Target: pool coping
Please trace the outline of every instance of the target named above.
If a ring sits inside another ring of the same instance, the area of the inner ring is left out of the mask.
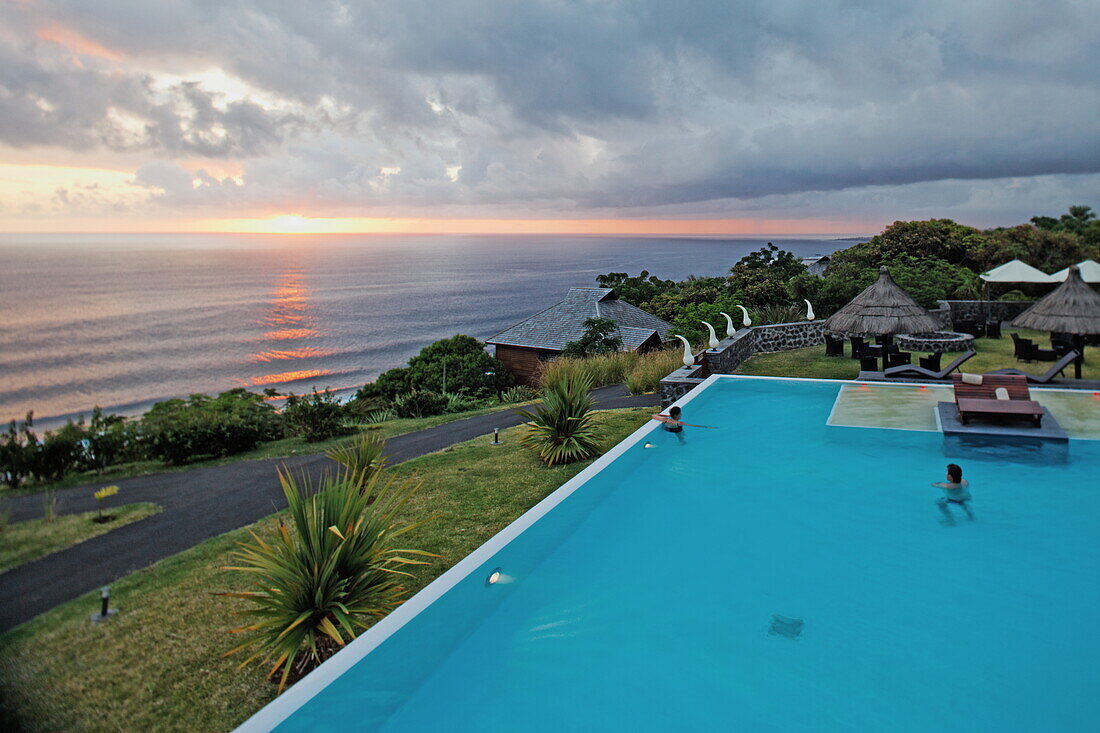
[[[283,693],[268,703],[235,729],[239,733],[258,733],[274,729],[341,675],[361,660],[447,592],[471,574],[523,532],[561,503],[618,458],[660,426],[657,421],[650,420],[618,443],[587,467],[458,562]],[[728,375],[712,375],[672,404],[682,406],[687,404],[718,378]]]
[[[268,703],[235,729],[236,733],[259,733],[272,730],[283,722],[331,683],[485,563],[494,555],[648,435],[660,427],[660,423],[651,420],[637,429],[576,475],[458,562],[283,693]],[[686,405],[719,380],[763,380],[830,383],[839,387],[845,384],[871,384],[895,387],[912,388],[921,384],[913,382],[892,384],[853,380],[747,375],[714,374],[709,376],[662,411],[673,407]],[[1051,391],[1081,392],[1077,390],[1063,388],[1045,388]]]

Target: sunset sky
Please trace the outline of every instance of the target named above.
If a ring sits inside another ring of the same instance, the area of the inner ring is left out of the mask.
[[[1005,7],[997,0],[856,3],[819,0],[634,1],[270,2],[242,0],[0,0],[0,232],[226,231],[233,232],[558,232],[732,234],[871,234],[896,219],[947,217],[978,226],[1016,224],[1036,214],[1057,214],[1070,204],[1100,205],[1100,14],[1094,1],[1045,0]]]

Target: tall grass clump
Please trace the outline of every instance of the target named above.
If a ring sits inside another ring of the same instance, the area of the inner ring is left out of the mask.
[[[566,379],[557,381],[543,391],[541,402],[534,411],[515,410],[527,420],[526,429],[520,441],[523,446],[534,450],[547,465],[552,466],[590,458],[600,453],[602,433],[593,418],[592,409],[593,402],[589,394],[591,383],[585,376],[573,375]]]
[[[681,366],[682,353],[676,349],[655,351],[642,355],[626,377],[625,383],[630,392],[635,395],[654,392],[659,389],[660,380]]]
[[[638,353],[630,352],[615,352],[583,358],[560,357],[551,362],[543,362],[539,377],[540,388],[546,389],[560,382],[565,382],[575,378],[587,379],[593,387],[622,383],[641,357]]]
[[[250,607],[238,612],[247,621],[233,632],[243,635],[244,641],[225,656],[248,650],[250,654],[240,666],[256,663],[267,666],[269,679],[278,675],[280,693],[293,673],[297,677],[308,672],[400,603],[407,592],[402,579],[411,575],[402,568],[425,563],[412,556],[432,556],[421,551],[397,548],[398,538],[423,523],[399,524],[398,513],[420,484],[409,481],[395,481],[376,471],[367,480],[344,473],[323,476],[315,493],[308,479],[280,469],[279,476],[288,504],[289,522],[281,521],[276,536],[264,539],[254,534],[251,542],[240,543],[232,555],[235,565],[226,569],[248,573],[254,580],[253,590],[220,594],[246,601]]]

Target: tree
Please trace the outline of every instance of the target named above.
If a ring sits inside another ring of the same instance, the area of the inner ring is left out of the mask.
[[[604,317],[592,317],[584,320],[585,332],[579,339],[566,343],[562,351],[562,356],[580,358],[619,351],[622,347],[622,341],[618,334],[618,328],[614,320]]]
[[[513,385],[515,381],[500,361],[486,352],[483,343],[469,336],[460,334],[431,344],[410,359],[407,366],[389,370],[378,377],[374,383],[365,385],[356,393],[355,401],[391,400],[398,395],[416,390],[466,395],[473,397],[488,397]]]
[[[646,270],[642,270],[638,276],[631,276],[623,272],[614,272],[596,276],[596,280],[601,287],[614,289],[618,297],[625,302],[639,307],[644,303],[651,300],[660,294],[678,289],[678,284],[671,280],[663,280],[652,275]]]
[[[727,283],[730,294],[737,295],[744,304],[757,307],[778,304],[786,304],[788,300],[787,284],[794,277],[806,271],[805,267],[793,253],[782,249],[769,242],[766,246],[745,256],[731,268]]]

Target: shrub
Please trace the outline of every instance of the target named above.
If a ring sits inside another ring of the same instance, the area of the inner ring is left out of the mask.
[[[396,418],[397,414],[395,410],[391,408],[386,408],[373,411],[361,418],[363,423],[369,425],[376,425]]]
[[[575,378],[584,378],[594,387],[621,383],[641,357],[635,352],[616,352],[582,359],[566,357],[560,357],[551,362],[544,362],[541,366],[539,377],[540,386],[545,389],[561,382],[566,382]]]
[[[106,414],[97,406],[93,411],[91,420],[86,433],[89,468],[101,471],[110,466],[123,462],[140,460],[148,455],[141,437],[138,423],[119,415]]]
[[[630,392],[635,395],[659,391],[660,380],[682,365],[682,352],[676,349],[651,352],[642,356],[634,366],[626,378],[625,383]]]
[[[141,427],[150,455],[172,464],[183,464],[203,456],[223,456],[254,449],[262,441],[277,439],[283,435],[282,419],[262,396],[242,389],[236,389],[221,393],[216,399],[202,394],[192,395],[188,400],[174,399],[155,404],[142,418]]]
[[[486,401],[482,399],[471,398],[460,394],[446,394],[447,404],[444,413],[456,413],[479,409],[486,406]]]
[[[543,392],[542,401],[535,411],[516,410],[528,420],[521,444],[534,450],[544,462],[551,466],[581,460],[597,455],[601,449],[601,432],[593,419],[591,398],[589,394],[591,383],[583,377],[575,377],[557,382]]]
[[[765,325],[802,322],[806,320],[805,316],[806,312],[804,307],[782,304],[776,304],[756,309],[750,314],[755,325]]]
[[[10,488],[17,488],[31,475],[35,462],[34,454],[38,440],[32,430],[33,424],[33,413],[29,411],[24,422],[18,426],[16,420],[11,421],[6,432],[0,435],[0,473],[5,484]]]
[[[300,396],[292,393],[288,395],[283,411],[283,416],[289,428],[309,442],[315,442],[332,438],[345,432],[344,424],[345,408],[327,388],[323,393],[314,389],[312,393]]]
[[[375,436],[364,434],[358,438],[344,445],[330,449],[325,455],[342,467],[343,477],[364,485],[378,472],[383,468],[385,463],[384,456],[385,440]]]
[[[280,521],[279,531],[272,537],[239,544],[232,557],[236,564],[228,569],[249,573],[254,580],[253,590],[220,594],[248,601],[249,608],[240,612],[247,622],[233,632],[243,634],[244,642],[228,652],[227,656],[246,650],[251,653],[242,664],[254,662],[268,666],[270,678],[279,674],[279,691],[284,688],[291,674],[303,675],[399,604],[407,591],[400,580],[410,575],[401,568],[424,563],[409,556],[430,554],[395,547],[396,539],[419,524],[400,525],[397,513],[419,485],[409,482],[393,482],[376,473],[363,485],[326,475],[315,494],[307,481],[281,470],[279,477],[288,503],[289,523]]]
[[[86,434],[83,425],[70,421],[58,430],[47,432],[42,440],[35,445],[32,471],[36,480],[40,482],[58,481],[69,471],[86,466],[88,462],[88,454],[86,444]]]
[[[514,384],[514,379],[499,360],[487,353],[483,343],[467,335],[458,335],[431,343],[408,361],[408,366],[389,370],[380,375],[374,383],[364,385],[352,400],[393,400],[399,395],[414,391],[446,392],[486,398]]]
[[[518,385],[502,392],[498,401],[503,404],[511,404],[533,400],[538,397],[538,391],[531,387],[523,385]]]
[[[447,409],[449,402],[448,398],[441,394],[424,390],[414,390],[398,396],[393,402],[393,408],[398,416],[406,418],[420,418],[443,414]]]

